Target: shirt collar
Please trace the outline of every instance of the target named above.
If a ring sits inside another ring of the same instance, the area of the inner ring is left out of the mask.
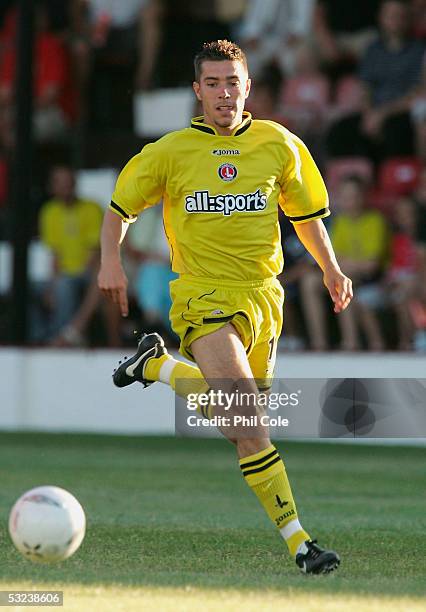
[[[191,123],[191,127],[200,131],[213,135],[220,136],[214,127],[209,124],[204,123],[204,117],[202,116],[192,118]],[[238,136],[244,133],[250,126],[252,122],[252,117],[250,113],[246,111],[243,111],[243,120],[233,131],[229,136]]]

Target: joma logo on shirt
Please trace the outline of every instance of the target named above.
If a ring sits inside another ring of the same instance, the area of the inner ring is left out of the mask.
[[[258,189],[255,193],[245,194],[228,194],[224,195],[210,196],[208,191],[197,191],[192,195],[185,197],[185,208],[188,213],[221,213],[225,216],[229,216],[235,212],[257,212],[266,209],[267,197]]]
[[[212,149],[212,154],[217,156],[230,155],[240,155],[240,150],[234,149],[214,149],[213,151]]]

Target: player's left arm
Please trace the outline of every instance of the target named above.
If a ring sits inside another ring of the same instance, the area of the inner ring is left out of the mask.
[[[294,228],[300,240],[308,251],[316,261],[322,270],[324,283],[329,292],[334,304],[334,311],[338,313],[344,310],[349,304],[353,296],[351,279],[346,276],[341,270],[338,263],[327,231],[321,219],[314,219],[301,223],[295,224]]]

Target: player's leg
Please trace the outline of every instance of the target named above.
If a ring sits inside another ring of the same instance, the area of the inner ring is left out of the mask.
[[[264,506],[268,504],[269,508],[268,514],[280,532],[288,547],[290,554],[295,557],[300,550],[304,550],[303,543],[310,540],[310,536],[301,526],[298,516],[295,502],[293,497],[284,462],[273,445],[270,445],[266,465],[276,461],[269,469],[274,475],[273,484],[268,481],[268,470],[258,469],[264,464],[256,462],[263,458],[261,454],[251,457],[246,457],[239,462],[244,478]],[[256,344],[248,359],[251,370],[258,384],[261,393],[268,394],[272,381],[275,367],[277,343],[273,334],[270,338]],[[271,328],[271,332],[277,330]]]
[[[246,481],[251,486],[261,502],[264,497],[269,495],[268,503],[271,509],[271,517],[280,531],[281,536],[285,539],[291,554],[295,555],[297,564],[304,573],[326,573],[336,568],[340,562],[338,555],[333,551],[328,551],[321,548],[315,542],[310,540],[300,523],[284,463],[282,459],[276,460],[276,464],[271,467],[277,467],[276,482],[272,485],[267,481],[263,481],[266,470],[258,469],[274,460],[275,454],[265,463],[256,464],[257,457],[243,459],[240,463]],[[259,387],[264,393],[268,393],[273,381],[276,361],[277,341],[282,331],[283,300],[284,296],[281,286],[277,283],[256,295],[256,302],[259,309],[262,314],[260,318],[261,323],[258,330],[256,342],[248,357],[250,368]],[[256,463],[248,466],[247,462]]]
[[[113,374],[113,383],[119,387],[124,387],[137,382],[141,383],[146,387],[156,382],[161,382],[170,386],[181,397],[186,398],[191,394],[203,394],[208,391],[208,386],[199,368],[174,358],[168,353],[161,336],[156,333],[142,334],[139,340],[137,349],[135,354],[129,358],[124,356],[124,361],[120,362]],[[201,404],[197,410],[205,417],[210,418],[209,408],[204,408]]]
[[[317,545],[303,529],[298,519],[296,507],[284,464],[277,450],[270,440],[267,427],[259,425],[251,428],[248,438],[231,427],[231,441],[236,442],[239,459],[239,464],[246,482],[255,494],[273,523],[278,528],[288,547],[290,554],[295,557],[298,565],[305,573],[325,573],[337,567],[340,560],[336,553],[322,549]],[[230,378],[238,383],[239,390],[244,393],[253,393],[257,395],[258,391],[245,349],[237,332],[230,323],[215,332],[197,339],[191,345],[191,350],[210,388],[220,389]],[[265,363],[275,359],[275,342],[266,342],[258,356]],[[265,371],[272,372],[268,364]],[[222,431],[227,436],[227,431],[225,427]]]
[[[181,347],[182,353],[198,360],[203,373],[197,368],[176,360],[168,355],[161,338],[156,334],[150,334],[142,337],[135,355],[121,364],[114,376],[114,383],[122,387],[137,381],[149,384],[157,380],[169,384],[180,394],[182,381],[187,382],[191,393],[198,393],[194,386],[198,384],[199,392],[204,392],[217,383],[227,384],[230,380],[239,381],[240,390],[244,389],[249,395],[256,394],[258,390],[253,379],[253,373],[248,362],[244,344],[250,345],[254,337],[251,325],[247,317],[233,318],[239,330],[240,337],[232,325],[214,322],[209,318],[209,323],[199,326],[205,316],[216,308],[216,304],[209,303],[202,314],[197,317],[197,309],[202,307],[201,299],[188,299],[188,295],[211,296],[210,292],[193,288],[175,302],[175,321],[176,327],[183,321],[199,322],[195,329],[196,337],[191,341],[186,329],[179,330],[183,341]],[[250,437],[242,436],[236,440],[242,471],[257,470],[253,473],[245,474],[246,481],[253,489],[273,522],[281,528],[290,519],[297,519],[296,509],[289,517],[283,510],[290,501],[294,504],[284,466],[275,448],[270,442],[268,433],[260,431]],[[320,549],[313,543],[302,543],[296,561],[304,572],[324,572],[336,566],[339,558],[334,553]],[[294,530],[295,524],[283,534],[293,550],[296,542],[310,537],[301,529],[303,537],[298,529]],[[275,296],[276,306],[274,316],[280,326],[278,312],[282,313],[282,290],[270,289]],[[228,299],[226,294],[215,295],[218,305],[224,308]],[[265,312],[271,314],[270,300],[266,298]],[[256,474],[261,474],[262,482],[258,484]],[[228,431],[228,438],[234,441],[232,432]],[[272,346],[274,359],[276,345]],[[246,465],[254,460],[255,466]],[[259,312],[259,305],[252,310]],[[186,306],[191,303],[191,312]],[[244,320],[249,329],[244,329]],[[180,315],[185,312],[185,318]]]

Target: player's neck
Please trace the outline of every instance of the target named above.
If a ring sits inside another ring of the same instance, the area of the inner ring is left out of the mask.
[[[206,114],[205,113],[203,120],[204,123],[213,127],[219,136],[231,136],[242,122],[243,122],[243,118],[242,114],[237,119],[237,116],[230,126],[223,126],[219,125]]]

